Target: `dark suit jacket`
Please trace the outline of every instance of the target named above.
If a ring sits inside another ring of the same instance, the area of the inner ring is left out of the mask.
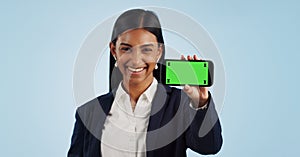
[[[208,109],[202,110],[198,110],[192,109],[189,105],[189,99],[186,94],[179,89],[166,86],[159,84],[157,90],[156,94],[152,103],[151,114],[149,121],[147,135],[146,139],[147,157],[186,157],[186,149],[189,148],[201,154],[215,154],[221,149],[222,143],[221,128],[212,98],[209,98]],[[77,109],[76,116],[76,120],[71,142],[70,148],[68,152],[68,157],[101,157],[101,143],[100,141],[106,116],[108,116],[114,99],[114,92],[110,92],[88,102]]]

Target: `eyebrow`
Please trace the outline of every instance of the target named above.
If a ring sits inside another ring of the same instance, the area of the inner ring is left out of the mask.
[[[120,45],[122,45],[132,47],[132,45],[125,43],[120,43]]]
[[[154,44],[145,44],[140,46],[141,48],[151,46],[152,46],[153,48]]]
[[[154,46],[154,44],[145,44],[140,46],[141,48],[150,46]],[[129,46],[129,47],[133,47],[133,46],[127,43],[120,43],[120,45]]]

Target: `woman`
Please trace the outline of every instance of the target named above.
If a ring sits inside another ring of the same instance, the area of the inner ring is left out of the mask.
[[[160,84],[160,70],[163,62],[165,50],[161,27],[158,17],[152,12],[139,9],[127,10],[120,16],[115,23],[112,35],[112,39],[109,45],[111,54],[111,91],[107,94],[101,96],[83,105],[77,109],[76,116],[76,121],[72,138],[71,146],[68,153],[68,157],[80,157],[84,156],[91,157],[101,157],[131,156],[142,157],[167,156],[178,157],[186,156],[186,149],[189,148],[201,154],[215,154],[220,150],[222,143],[221,128],[211,95],[206,87],[195,87],[185,86],[183,92],[179,89],[170,87]],[[205,124],[210,127],[208,133],[202,134],[200,127]],[[198,60],[197,56],[187,56],[187,60]],[[186,59],[183,55],[180,59]]]

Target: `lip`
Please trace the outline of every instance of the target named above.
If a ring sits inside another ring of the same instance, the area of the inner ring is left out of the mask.
[[[143,70],[145,68],[143,67],[138,68],[128,67],[128,70],[132,72],[139,72]]]
[[[144,71],[146,71],[144,70],[148,67],[129,67],[128,65],[127,69],[129,73],[129,74],[134,75],[138,75],[142,73]]]

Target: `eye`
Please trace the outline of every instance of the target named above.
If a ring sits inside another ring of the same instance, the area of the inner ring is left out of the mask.
[[[149,53],[153,51],[153,49],[151,48],[143,48],[142,51],[144,53]]]
[[[130,47],[121,47],[121,51],[125,53],[126,52],[131,52],[132,50],[132,48]]]

